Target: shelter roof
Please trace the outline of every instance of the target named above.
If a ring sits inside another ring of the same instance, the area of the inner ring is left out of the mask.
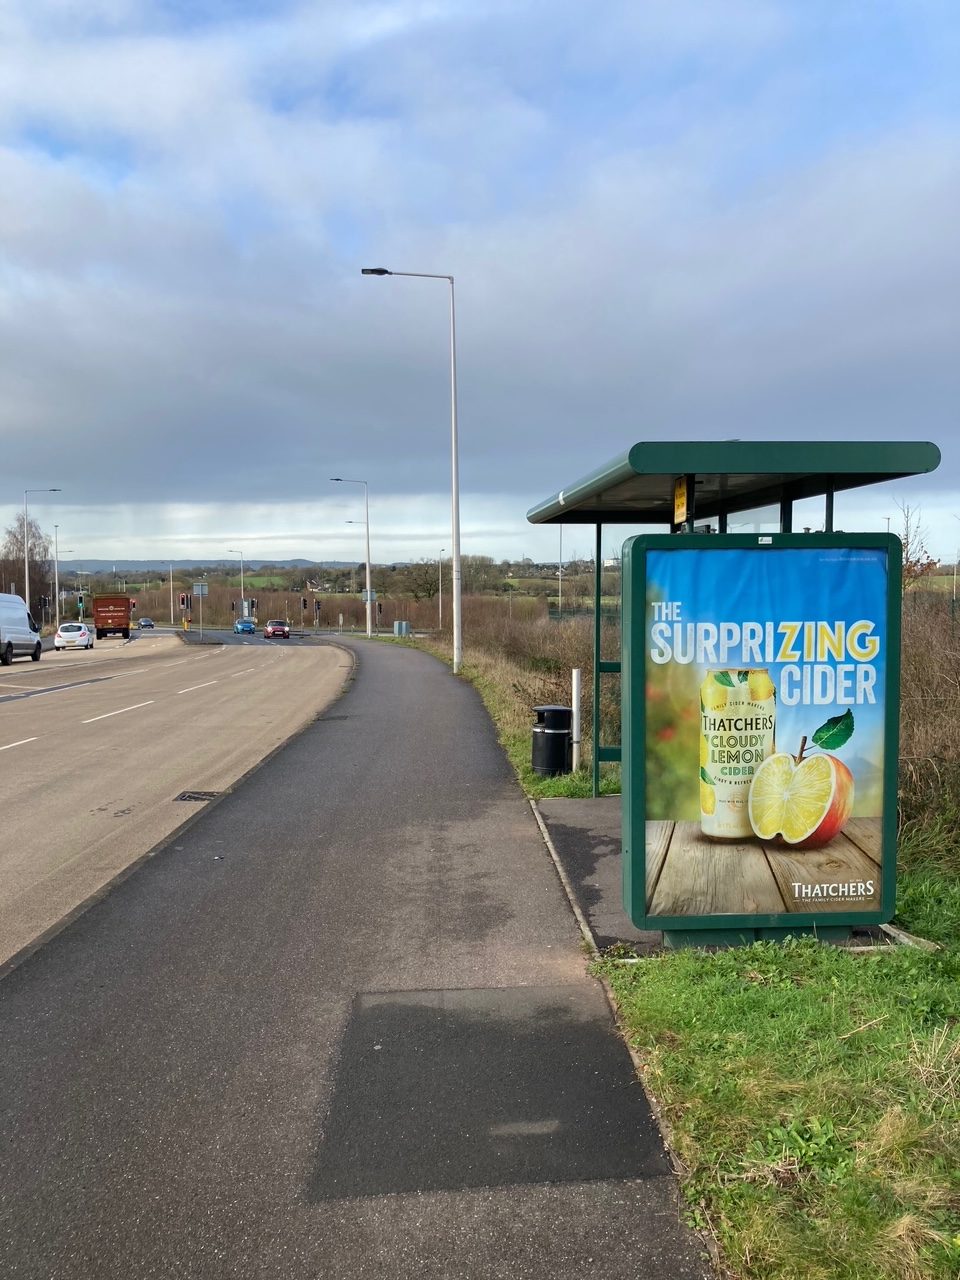
[[[695,517],[705,519],[833,493],[936,470],[940,460],[939,448],[930,442],[798,441],[788,442],[729,440],[725,441],[637,442],[624,454],[568,485],[527,512],[530,523],[673,524],[674,481],[681,476],[695,477]]]

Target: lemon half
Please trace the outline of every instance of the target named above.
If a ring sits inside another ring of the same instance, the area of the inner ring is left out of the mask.
[[[748,813],[751,826],[759,839],[769,840],[780,834],[786,843],[796,845],[808,839],[817,832],[833,805],[837,784],[837,774],[830,757],[823,755],[812,756],[796,764],[794,758],[786,753],[775,753],[765,760],[754,775],[748,797]]]

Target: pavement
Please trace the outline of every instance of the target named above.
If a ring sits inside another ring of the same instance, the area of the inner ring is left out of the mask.
[[[614,795],[589,799],[548,798],[537,801],[537,807],[548,831],[553,851],[564,871],[574,899],[587,923],[594,944],[600,952],[618,943],[628,944],[637,954],[649,954],[663,947],[662,931],[639,930],[633,924],[622,907],[621,876],[621,796]]]
[[[338,701],[148,862],[0,981],[0,1252],[5,1280],[149,1278],[340,1278],[577,1277],[589,1271],[613,1280],[702,1280],[713,1273],[699,1238],[681,1223],[678,1188],[667,1153],[600,984],[589,975],[577,925],[529,804],[519,790],[476,692],[430,656],[405,647],[343,639],[356,658],[356,671]]]

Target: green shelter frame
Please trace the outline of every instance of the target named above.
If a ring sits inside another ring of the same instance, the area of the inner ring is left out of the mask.
[[[637,442],[624,454],[560,490],[528,511],[527,520],[534,524],[595,524],[595,555],[592,750],[593,796],[599,795],[601,763],[621,761],[621,746],[599,742],[599,715],[601,680],[604,674],[620,674],[621,662],[601,660],[602,532],[604,524],[667,526],[671,532],[694,533],[696,521],[717,521],[717,532],[726,533],[729,516],[774,505],[779,508],[779,532],[793,533],[793,503],[807,499],[824,497],[823,533],[834,533],[834,495],[839,492],[931,472],[940,464],[940,450],[931,442],[821,441],[727,441]],[[682,524],[675,521],[675,485],[685,481],[686,514]]]

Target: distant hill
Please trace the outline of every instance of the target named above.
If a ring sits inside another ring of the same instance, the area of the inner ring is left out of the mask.
[[[174,572],[215,569],[221,571],[226,568],[239,567],[239,558],[226,557],[214,560],[146,560],[60,559],[59,564],[61,571],[74,572],[88,572],[96,575],[117,573],[129,576],[147,573],[166,573],[172,564]],[[302,559],[277,560],[244,557],[244,571],[253,572],[266,566],[277,569],[348,568],[359,562],[333,560],[317,561]]]

